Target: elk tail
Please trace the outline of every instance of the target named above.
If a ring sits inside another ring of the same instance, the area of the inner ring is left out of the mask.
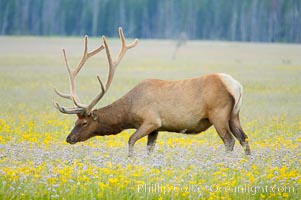
[[[238,98],[234,98],[235,100],[234,107],[233,105],[232,115],[237,115],[239,113],[242,101],[242,95],[243,91],[242,87],[239,87],[239,92],[238,96],[237,94]]]

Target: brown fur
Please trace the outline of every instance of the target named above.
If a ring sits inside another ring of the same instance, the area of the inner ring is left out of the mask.
[[[233,133],[243,146],[247,154],[250,154],[250,149],[246,140],[247,137],[241,128],[238,115],[232,113],[234,105],[234,98],[229,91],[218,73],[204,76],[188,79],[174,81],[170,81],[154,79],[145,80],[139,84],[118,100],[106,107],[95,110],[92,115],[79,117],[75,127],[67,138],[67,142],[74,143],[85,140],[97,135],[101,136],[106,135],[117,134],[125,129],[134,128],[138,130],[129,138],[129,156],[133,155],[133,147],[136,141],[143,137],[148,135],[148,151],[152,151],[159,131],[165,131],[192,134],[199,133],[206,130],[213,124],[225,145],[227,151],[233,151],[234,142]]]

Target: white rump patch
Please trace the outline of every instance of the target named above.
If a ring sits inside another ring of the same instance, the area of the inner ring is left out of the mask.
[[[221,73],[217,74],[219,75],[226,86],[231,95],[233,96],[235,101],[232,113],[235,114],[236,114],[239,112],[242,101],[243,89],[242,85],[231,76],[227,74]]]

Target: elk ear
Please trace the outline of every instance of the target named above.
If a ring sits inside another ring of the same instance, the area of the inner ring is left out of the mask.
[[[91,114],[92,119],[95,121],[97,120],[98,116],[97,110],[93,110]]]

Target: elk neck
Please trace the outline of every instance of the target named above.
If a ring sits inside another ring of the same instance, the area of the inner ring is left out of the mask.
[[[97,120],[99,124],[98,136],[99,135],[115,135],[119,133],[124,129],[133,128],[129,122],[129,118],[128,115],[129,111],[129,107],[125,100],[121,98],[121,99],[118,100],[109,105],[102,108],[97,109],[98,116]]]

